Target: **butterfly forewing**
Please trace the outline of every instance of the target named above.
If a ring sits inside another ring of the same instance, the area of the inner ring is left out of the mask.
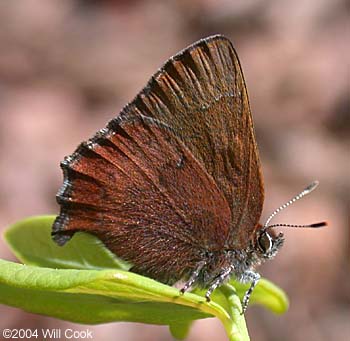
[[[229,40],[221,36],[215,36],[200,41],[171,58],[167,62],[152,78],[146,87],[135,99],[133,103],[139,110],[149,116],[160,120],[174,129],[183,142],[214,179],[217,185],[223,192],[229,204],[232,214],[232,218],[227,246],[231,248],[241,248],[245,247],[261,215],[264,196],[263,183],[257,146],[255,141],[254,130],[250,109],[248,96],[240,64],[236,53]]]

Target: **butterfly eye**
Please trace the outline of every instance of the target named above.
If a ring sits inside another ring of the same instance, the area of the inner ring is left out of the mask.
[[[258,238],[257,243],[258,241],[258,246],[259,248],[264,254],[269,252],[271,250],[272,246],[272,239],[270,235],[266,232],[263,232]]]

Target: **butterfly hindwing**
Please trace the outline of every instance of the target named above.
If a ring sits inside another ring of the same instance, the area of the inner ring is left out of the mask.
[[[61,213],[54,225],[54,232],[56,240],[63,243],[71,234],[77,231],[91,232],[96,235],[118,256],[134,264],[133,270],[168,283],[193,271],[206,250],[214,251],[223,248],[229,231],[230,211],[225,198],[211,177],[182,142],[169,130],[130,114],[109,124],[110,129],[108,133],[97,137],[81,145],[74,154],[63,163],[66,184],[59,194],[58,199],[61,205]],[[192,261],[185,267],[181,266],[183,257]]]

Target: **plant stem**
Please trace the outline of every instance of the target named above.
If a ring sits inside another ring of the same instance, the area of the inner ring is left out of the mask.
[[[244,316],[245,315],[241,314],[242,310],[240,299],[236,292],[235,288],[229,284],[224,284],[220,289],[226,298],[228,302],[229,311],[230,319],[225,318],[221,320],[224,326],[230,341],[248,341],[250,340]]]

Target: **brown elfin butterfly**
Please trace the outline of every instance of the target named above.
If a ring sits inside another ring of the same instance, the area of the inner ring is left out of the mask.
[[[264,201],[264,189],[260,163],[246,86],[238,57],[230,41],[222,35],[215,35],[197,42],[172,57],[152,77],[144,89],[113,119],[90,139],[82,144],[60,164],[64,174],[64,182],[56,197],[61,210],[53,225],[53,239],[62,246],[78,231],[89,232],[99,237],[108,248],[119,257],[133,264],[132,271],[168,284],[184,280],[183,292],[194,286],[205,288],[207,301],[215,289],[231,277],[251,284],[243,299],[243,311],[247,308],[249,297],[260,277],[255,268],[265,260],[273,258],[281,247],[284,239],[282,233],[277,234],[271,229],[277,226],[300,227],[320,227],[327,224],[323,222],[309,225],[269,224],[271,220],[278,212],[314,189],[318,182],[314,182],[298,195],[276,210],[263,225],[259,223]]]

